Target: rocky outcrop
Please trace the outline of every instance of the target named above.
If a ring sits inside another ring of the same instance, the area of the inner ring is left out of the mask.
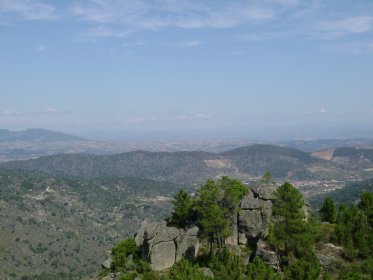
[[[226,239],[226,243],[230,245],[246,245],[249,241],[267,237],[269,230],[269,225],[272,215],[272,201],[274,197],[275,186],[269,185],[271,186],[258,186],[250,188],[248,193],[241,201],[240,206],[240,210],[237,217],[231,218],[230,222],[232,230],[232,235]]]
[[[280,270],[280,260],[277,254],[265,241],[261,240],[259,240],[256,245],[257,247],[255,252],[255,256],[261,257],[263,261],[276,270]]]
[[[199,247],[198,227],[193,227],[186,231],[172,227],[167,226],[166,222],[150,222],[145,220],[135,237],[136,244],[141,248],[141,255],[143,259],[149,261],[153,269],[157,271],[164,270],[169,268],[183,257],[193,261],[197,255]]]
[[[226,244],[234,248],[241,249],[237,246],[246,246],[249,244],[255,248],[254,253],[247,259],[250,260],[257,256],[261,257],[264,261],[276,270],[280,270],[280,260],[277,254],[264,240],[268,235],[270,222],[277,217],[272,217],[272,206],[275,198],[274,194],[277,188],[275,185],[258,186],[250,187],[248,194],[240,201],[240,211],[235,215],[229,218],[229,223],[233,234],[226,239]],[[154,270],[164,270],[169,268],[183,257],[193,261],[197,256],[200,244],[198,234],[199,228],[195,227],[185,230],[167,226],[166,222],[156,222],[144,221],[135,237],[136,244],[141,248],[141,254],[143,259],[149,261]],[[305,204],[304,209],[305,214],[309,214],[310,209],[309,205]],[[328,259],[324,260],[320,258],[320,263],[324,263],[327,267]]]

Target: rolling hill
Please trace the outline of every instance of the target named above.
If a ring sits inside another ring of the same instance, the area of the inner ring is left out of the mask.
[[[322,166],[326,164],[330,168],[334,168],[333,163],[313,157],[309,154],[292,148],[288,148],[271,145],[251,145],[219,153],[199,152],[153,152],[139,151],[109,155],[71,154],[63,154],[41,157],[36,159],[3,163],[2,165],[11,168],[41,172],[53,175],[92,178],[102,176],[127,176],[144,177],[159,180],[167,180],[184,185],[198,184],[209,178],[224,175],[228,175],[243,178],[260,177],[265,171],[269,171],[275,178],[288,179],[303,179],[315,176],[311,171],[314,166]]]
[[[171,196],[177,191],[177,186],[168,182],[160,182],[142,178],[129,177],[117,178],[97,178],[89,180],[54,177],[33,172],[0,169],[0,258],[1,262],[0,279],[19,279],[23,276],[27,279],[78,279],[73,276],[95,274],[102,260],[106,258],[106,251],[119,241],[132,235],[138,227],[143,219],[148,218],[156,220],[163,218],[169,213]],[[40,278],[31,278],[37,274]]]
[[[87,140],[73,135],[60,132],[53,131],[44,129],[30,129],[23,131],[12,131],[5,129],[0,129],[0,142],[12,142],[16,141],[33,142],[41,142],[43,143],[48,142],[65,141],[63,142],[76,141],[82,141]]]

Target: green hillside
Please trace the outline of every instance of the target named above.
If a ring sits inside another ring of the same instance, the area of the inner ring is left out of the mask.
[[[119,240],[133,235],[143,219],[148,218],[156,220],[166,216],[170,208],[169,198],[177,190],[176,186],[170,183],[153,181],[148,179],[131,177],[117,178],[98,178],[90,180],[61,178],[29,172],[23,172],[0,169],[0,260],[1,266],[0,279],[12,278],[19,279],[24,275],[39,274],[46,273],[56,275],[63,272],[62,280],[74,275],[88,275],[96,272],[102,259],[106,259],[106,252]]]

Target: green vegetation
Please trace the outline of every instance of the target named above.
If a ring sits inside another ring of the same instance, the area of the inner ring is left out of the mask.
[[[169,224],[181,228],[185,228],[193,223],[199,226],[201,232],[201,236],[209,241],[211,253],[213,243],[215,242],[219,248],[223,248],[225,239],[229,236],[230,232],[228,218],[237,214],[239,208],[238,206],[241,199],[248,191],[247,187],[238,181],[224,176],[219,181],[209,180],[199,188],[193,200],[182,188],[175,196],[173,201],[174,211],[168,220]]]
[[[98,178],[89,180],[66,178],[59,178],[32,172],[0,169],[0,211],[1,215],[0,236],[0,260],[1,266],[0,279],[67,279],[78,278],[82,275],[95,275],[99,269],[99,265],[106,256],[106,252],[118,241],[134,234],[143,219],[150,218],[157,220],[166,217],[171,209],[170,196],[175,192],[176,186],[167,182],[159,182],[143,178],[128,177],[124,178]]]
[[[326,199],[323,206],[319,211],[320,215],[305,215],[303,196],[297,189],[287,182],[278,188],[274,195],[272,212],[273,216],[269,235],[266,240],[270,245],[272,250],[279,256],[281,272],[275,270],[259,257],[254,257],[249,248],[225,246],[225,239],[230,233],[229,218],[239,212],[239,202],[248,190],[241,182],[223,176],[220,180],[208,180],[197,191],[193,198],[184,190],[180,190],[174,197],[173,203],[174,211],[168,219],[169,224],[183,229],[197,224],[200,228],[200,235],[208,242],[201,248],[199,257],[193,262],[183,259],[174,265],[169,271],[161,272],[152,271],[149,267],[138,262],[140,256],[133,239],[127,239],[113,248],[113,264],[110,270],[115,273],[119,271],[123,272],[121,279],[134,279],[138,277],[142,279],[187,280],[198,279],[204,280],[211,279],[210,275],[215,275],[215,279],[224,280],[276,280],[283,279],[287,280],[346,279],[370,279],[373,275],[373,230],[371,222],[373,193],[363,193],[358,205],[341,206],[336,210],[334,202],[331,198]],[[321,251],[329,247],[337,253],[333,259],[334,263],[326,269],[320,265],[320,258],[327,255]],[[338,246],[344,247],[340,252]],[[127,262],[134,263],[132,267]]]
[[[335,222],[336,218],[336,207],[334,202],[331,198],[327,197],[326,199],[325,197],[324,203],[319,212],[320,214],[321,221],[329,222],[331,223]]]
[[[174,199],[172,202],[174,210],[170,218],[167,219],[167,221],[170,226],[174,226],[178,228],[185,228],[189,226],[193,221],[193,201],[190,195],[182,188],[181,188],[179,192],[175,194]]]

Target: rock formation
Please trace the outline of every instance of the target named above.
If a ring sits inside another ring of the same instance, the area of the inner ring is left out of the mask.
[[[248,194],[240,201],[240,210],[237,215],[229,218],[229,222],[233,233],[226,240],[226,244],[232,246],[246,246],[249,244],[256,248],[250,259],[256,256],[260,256],[264,261],[278,271],[281,264],[276,252],[263,240],[268,236],[270,222],[272,218],[272,205],[277,187],[273,185],[260,186],[250,187]],[[168,269],[183,257],[193,261],[197,255],[200,243],[198,233],[199,229],[195,226],[187,230],[179,229],[172,227],[168,227],[165,221],[159,222],[152,222],[145,220],[142,224],[140,229],[135,236],[136,243],[141,249],[141,255],[143,259],[149,261],[153,269],[158,271]],[[305,204],[304,209],[307,218],[309,211],[309,206]]]
[[[135,237],[136,244],[141,248],[141,255],[144,260],[148,260],[150,263],[152,268],[157,271],[167,269],[173,266],[174,263],[178,261],[183,257],[192,261],[194,260],[197,255],[199,247],[198,227],[193,227],[185,231],[182,229],[178,229],[174,227],[168,227],[165,221],[159,222],[150,222],[145,220]]]

